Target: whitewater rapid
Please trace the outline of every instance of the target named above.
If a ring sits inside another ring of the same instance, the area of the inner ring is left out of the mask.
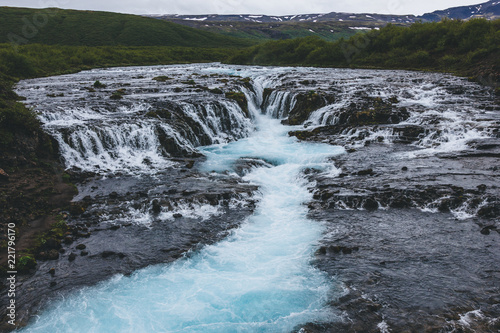
[[[86,288],[52,305],[22,332],[259,332],[281,332],[290,331],[300,324],[334,319],[333,314],[325,305],[331,294],[340,292],[331,288],[336,285],[324,274],[309,264],[322,231],[322,225],[307,218],[307,203],[313,195],[307,190],[308,183],[300,172],[306,168],[314,168],[332,176],[339,172],[327,158],[344,152],[342,148],[324,144],[300,142],[286,135],[290,128],[267,116],[255,114],[256,131],[247,138],[232,143],[209,146],[201,149],[208,159],[201,167],[202,171],[220,173],[230,171],[238,159],[244,157],[264,160],[267,167],[255,168],[243,178],[260,186],[261,200],[253,216],[224,241],[207,247],[172,264],[149,267],[136,272],[129,277],[120,275],[95,287]]]

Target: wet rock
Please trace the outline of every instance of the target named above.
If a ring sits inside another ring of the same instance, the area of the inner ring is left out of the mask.
[[[73,243],[74,240],[72,236],[66,236],[64,239],[64,243],[66,244],[70,244]]]
[[[484,227],[480,230],[481,234],[485,235],[489,235],[492,230],[496,230],[497,229],[496,226],[492,225]]]
[[[53,249],[47,252],[46,259],[49,260],[57,260],[59,257],[59,252],[57,250]]]
[[[2,169],[0,169],[0,182],[8,182],[9,180],[9,175]]]
[[[268,162],[261,159],[255,158],[239,158],[235,163],[234,168],[237,174],[241,176],[242,176],[249,172],[252,168],[263,167],[272,167],[272,164]]]
[[[86,245],[82,244],[78,244],[76,247],[77,250],[82,250],[86,248]]]
[[[373,171],[374,170],[370,168],[368,169],[362,170],[357,172],[356,174],[360,176],[370,175],[371,176],[375,174]]]
[[[158,200],[156,200],[156,199],[152,201],[152,211],[154,214],[158,214],[161,213],[161,206]]]
[[[248,117],[249,115],[248,106],[248,102],[244,93],[240,92],[236,92],[232,91],[233,92],[226,92],[225,95],[226,98],[231,99],[236,101],[242,110],[244,114]]]
[[[174,214],[173,215],[174,218],[179,218],[183,217],[183,215],[179,213],[176,213]]]
[[[492,218],[499,217],[500,215],[500,204],[498,203],[489,203],[478,210],[477,215],[484,218]]]
[[[71,252],[68,257],[69,262],[70,261],[74,261],[76,258],[76,254],[72,252]]]
[[[59,250],[61,247],[61,241],[58,239],[52,238],[50,238],[46,240],[42,247],[43,249],[47,250],[56,249],[54,250]]]
[[[87,205],[83,203],[71,203],[70,208],[70,213],[73,215],[77,216],[82,214],[85,212],[86,208]]]
[[[120,227],[120,225],[113,225],[111,226],[107,229],[114,231],[118,230]]]
[[[86,256],[90,253],[87,251],[81,251],[80,255],[82,256]]]
[[[48,272],[50,275],[54,276],[55,274],[55,268],[51,268]]]
[[[363,208],[367,210],[377,210],[379,206],[378,202],[376,200],[369,198],[365,200],[363,204]]]

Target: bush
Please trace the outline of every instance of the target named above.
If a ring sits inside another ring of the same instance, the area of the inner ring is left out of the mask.
[[[36,267],[37,263],[35,259],[30,255],[26,255],[19,258],[16,266],[18,272],[23,273],[25,273],[32,269]]]

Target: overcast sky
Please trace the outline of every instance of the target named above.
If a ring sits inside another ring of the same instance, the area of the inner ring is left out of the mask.
[[[0,0],[0,5],[5,6],[27,7],[36,8],[55,7],[73,9],[101,10],[124,13],[143,14],[258,14],[279,15],[338,12],[369,13],[398,14],[414,14],[418,15],[436,10],[452,7],[482,3],[486,1],[462,0],[326,0],[84,0]]]

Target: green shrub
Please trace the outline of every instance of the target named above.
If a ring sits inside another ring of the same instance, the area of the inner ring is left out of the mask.
[[[16,265],[17,271],[21,273],[25,273],[32,269],[36,267],[37,263],[35,259],[30,255],[26,255],[19,258]]]

